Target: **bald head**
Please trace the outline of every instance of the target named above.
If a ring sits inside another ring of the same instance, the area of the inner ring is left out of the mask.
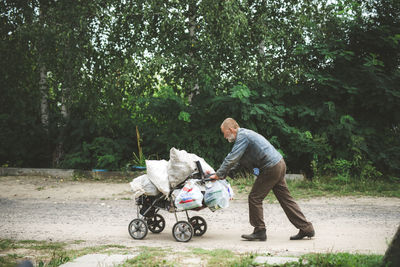
[[[221,130],[222,128],[226,129],[233,128],[231,129],[236,129],[240,128],[240,127],[236,121],[234,119],[230,118],[226,118],[221,125]]]

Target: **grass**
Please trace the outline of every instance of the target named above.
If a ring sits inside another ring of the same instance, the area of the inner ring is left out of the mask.
[[[332,266],[351,267],[355,266],[366,267],[371,267],[380,266],[382,262],[383,256],[381,255],[367,255],[361,254],[339,253],[331,253],[327,254],[308,254],[303,256],[302,259],[303,263],[306,259],[306,264],[301,264],[299,263],[291,265],[286,265],[289,266]]]
[[[198,257],[202,258],[202,260],[207,262],[207,266],[220,266],[221,262],[223,262],[227,264],[229,264],[236,260],[236,255],[231,251],[223,249],[207,250],[200,248],[193,248],[191,252],[191,253],[188,253],[188,257],[192,257],[191,256],[190,254],[192,254]]]
[[[0,256],[0,266],[5,267],[15,267],[17,264],[17,259],[23,258],[23,256],[22,255],[14,254],[8,254],[4,256]]]
[[[1,251],[0,253],[6,256],[0,256],[0,266],[17,266],[18,262],[20,262],[27,259],[25,255],[20,254],[22,250],[22,252],[29,255],[33,254],[37,255],[37,266],[58,266],[70,260],[65,254],[64,247],[68,244],[60,242],[53,242],[30,240],[24,240],[18,241],[7,239],[0,239],[0,247]],[[42,258],[48,260],[43,261]],[[9,252],[6,254],[3,252]]]
[[[5,240],[0,240],[0,249],[2,250],[15,249],[23,249],[44,250],[57,250],[62,249],[65,245],[66,247],[66,243],[58,242],[37,241],[35,240],[27,240],[15,241],[7,239],[3,239]]]
[[[301,190],[318,190],[319,194],[326,193],[332,194],[336,196],[344,196],[353,195],[357,196],[362,195],[366,196],[387,197],[396,197],[400,198],[400,183],[395,181],[377,180],[354,179],[350,179],[350,181],[342,180],[338,179],[338,177],[324,177],[315,179],[311,183],[310,181],[298,183],[294,182],[293,188],[297,188]]]
[[[279,265],[257,264],[254,261],[259,254],[236,254],[231,251],[222,249],[212,250],[208,250],[201,248],[194,248],[188,252],[168,252],[168,257],[166,258],[165,251],[159,248],[151,248],[150,250],[140,253],[136,258],[128,260],[120,266],[149,266],[153,267],[158,266],[183,266],[187,265],[186,259],[192,261],[192,265],[215,267],[236,267],[259,266],[309,267],[317,266],[334,267],[338,266],[345,267],[371,267],[380,266],[383,258],[383,255],[369,255],[361,254],[339,253],[317,254],[306,254],[300,257],[298,262],[287,263]],[[197,259],[197,262],[192,260]]]
[[[141,251],[139,255],[132,259],[127,260],[123,265],[124,267],[135,266],[151,267],[162,266],[173,266],[177,264],[172,260],[168,259],[167,254],[170,255],[172,252],[163,249],[157,248],[141,247],[140,249]]]
[[[53,253],[49,261],[44,261],[40,260],[37,265],[39,267],[43,267],[45,266],[50,267],[54,267],[59,266],[70,261],[71,259],[67,254],[67,252],[63,251],[53,251]]]
[[[296,180],[287,182],[290,192],[295,199],[304,199],[318,197],[362,196],[385,197],[396,197],[400,198],[400,183],[395,180],[384,180],[340,179],[340,177],[319,177],[314,179],[311,181],[307,180],[301,181]],[[236,179],[228,179],[234,188],[234,191],[240,195],[248,194],[250,191],[255,179],[253,176],[243,176]],[[269,202],[275,202],[276,200],[274,194],[269,194],[265,200]]]
[[[114,244],[91,247],[86,247],[75,250],[73,249],[67,249],[68,243],[60,242],[53,242],[30,240],[19,240],[19,241],[7,239],[0,239],[0,262],[0,266],[11,266],[15,267],[20,262],[27,259],[25,255],[34,255],[34,259],[30,256],[30,260],[35,262],[35,266],[44,267],[51,267],[60,265],[83,255],[95,253],[126,253],[126,246],[112,245]],[[86,241],[81,240],[76,240],[70,244],[81,244]]]
[[[15,267],[20,262],[27,259],[23,254],[36,256],[31,256],[30,260],[34,262],[35,266],[44,267],[55,267],[87,254],[99,253],[114,254],[121,254],[140,253],[134,258],[126,261],[120,265],[125,267],[136,266],[147,266],[151,267],[160,266],[187,266],[189,262],[194,265],[214,267],[219,266],[223,267],[228,266],[242,267],[249,266],[271,266],[266,264],[262,265],[257,265],[253,262],[257,256],[266,256],[266,254],[238,253],[223,249],[208,250],[203,248],[192,248],[186,251],[174,250],[155,247],[138,247],[130,248],[123,246],[114,244],[91,247],[85,247],[78,249],[66,249],[69,244],[64,243],[28,240],[17,241],[6,239],[0,241],[0,266],[9,267]],[[278,266],[292,267],[309,266],[321,266],[332,267],[336,266],[347,267],[357,266],[364,267],[380,266],[384,255],[373,255],[342,253],[335,253],[319,254],[313,253],[301,256],[298,262],[287,263]],[[82,244],[82,240],[72,241],[71,244]]]
[[[142,248],[142,252],[138,256],[133,259],[128,260],[120,266],[128,267],[129,266],[148,266],[152,267],[159,266],[207,266],[211,267],[228,266],[246,267],[252,265],[254,259],[254,255],[240,254],[236,254],[229,250],[222,249],[208,250],[201,248],[193,248],[189,251],[182,252],[178,251],[173,252],[158,248]]]

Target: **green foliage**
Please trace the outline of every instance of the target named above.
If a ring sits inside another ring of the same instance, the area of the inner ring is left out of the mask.
[[[190,114],[187,112],[181,111],[179,114],[178,119],[186,122],[191,122],[190,118]]]
[[[352,166],[352,163],[346,160],[340,159],[335,159],[332,165],[328,170],[332,173],[338,175],[336,178],[337,179],[340,181],[344,181],[345,182],[349,180],[350,176],[350,170]]]
[[[15,248],[15,245],[13,241],[8,239],[1,239],[0,242],[0,249],[3,250]]]
[[[33,259],[37,266],[59,266],[73,259],[84,255],[96,253],[105,253],[111,254],[115,253],[122,254],[130,254],[140,252],[137,256],[124,262],[122,266],[173,266],[187,263],[186,258],[194,258],[201,261],[201,264],[206,263],[207,266],[254,266],[254,259],[260,254],[239,254],[225,249],[207,250],[200,248],[193,248],[189,251],[172,251],[168,249],[155,247],[137,247],[133,249],[118,245],[106,245],[100,246],[82,247],[77,250],[64,249],[62,246],[57,249],[52,249],[52,245],[42,241],[25,240],[21,241],[0,240],[0,242],[12,244],[14,245],[6,245],[5,249],[11,249],[28,247],[36,253],[40,252],[40,256],[35,256]],[[368,267],[378,266],[382,263],[383,255],[372,255],[341,253],[335,253],[319,254],[314,253],[301,256],[298,262],[294,262],[283,264],[282,266],[356,266]],[[19,261],[26,258],[26,255],[20,255],[13,253],[0,256],[0,260],[1,266],[16,266]],[[47,251],[39,250],[34,245],[39,243],[44,247],[50,248]],[[74,243],[81,242],[76,240]]]
[[[39,262],[37,266],[40,267],[56,267],[66,263],[70,261],[71,259],[67,256],[66,252],[62,251],[60,252],[54,251],[52,256],[50,260],[48,262],[40,261]]]
[[[379,255],[364,255],[360,254],[340,253],[332,254],[310,254],[303,257],[308,261],[304,264],[301,263],[297,264],[290,264],[287,266],[333,266],[344,266],[342,267],[360,266],[367,267],[380,266],[382,261],[383,256]]]
[[[331,176],[315,177],[311,181],[307,180],[301,181],[296,180],[292,181],[291,180],[287,181],[289,189],[293,197],[297,199],[305,198],[305,199],[325,196],[326,197],[332,196],[336,197],[351,196],[363,196],[386,197],[400,197],[400,187],[399,178],[394,178],[383,180],[376,177],[372,177],[369,179],[362,179],[355,177],[340,175]],[[248,175],[241,175],[230,180],[229,181],[235,190],[233,191],[239,195],[235,196],[240,198],[240,194],[247,198],[247,194],[249,193],[254,182],[255,177],[252,175],[246,174]],[[266,201],[271,202],[277,201],[273,194],[269,194],[266,199]]]
[[[0,83],[1,87],[0,110],[0,165],[28,167],[59,167],[89,169],[96,168],[119,169],[132,161],[142,164],[145,157],[168,158],[170,147],[184,149],[203,157],[216,168],[230,149],[219,130],[220,123],[227,117],[236,118],[241,126],[255,130],[267,137],[285,157],[289,172],[303,172],[309,177],[330,174],[337,176],[338,182],[347,183],[356,176],[365,179],[396,176],[400,173],[400,113],[396,111],[400,105],[399,37],[400,13],[399,2],[394,0],[358,2],[354,1],[209,1],[136,1],[127,3],[119,0],[75,2],[34,0],[21,3],[3,1],[0,5],[2,24],[0,32]],[[43,102],[48,109],[48,125],[43,123],[41,109]],[[141,138],[135,134],[136,126],[141,130]],[[41,83],[41,75],[46,77],[45,84]],[[141,140],[142,150],[136,145]]]
[[[151,267],[160,266],[164,266],[173,265],[173,264],[165,259],[162,259],[166,256],[166,252],[162,250],[158,249],[151,248],[147,248],[147,250],[140,253],[139,255],[132,259],[127,260],[124,264],[124,266],[153,266]]]
[[[20,240],[18,241],[14,240],[2,239],[0,242],[0,248],[4,251],[19,249],[31,250],[36,251],[40,251],[40,254],[49,254],[49,260],[37,260],[37,266],[59,266],[67,262],[71,259],[64,250],[66,243],[55,242],[51,242],[31,240]],[[26,258],[26,255],[10,254],[4,256],[0,256],[0,266],[17,266],[17,262],[18,263]]]
[[[246,261],[242,258],[238,259],[234,253],[232,251],[224,249],[220,249],[208,250],[200,248],[194,248],[193,247],[192,252],[195,256],[201,256],[202,258],[206,258],[207,266],[220,266],[222,262],[225,266],[243,266],[243,265],[239,263],[242,263]]]
[[[4,256],[0,256],[0,265],[4,267],[15,267],[17,264],[16,255],[6,255]]]
[[[143,154],[143,153],[138,154],[140,155],[136,155],[136,153],[133,153],[132,158],[132,160],[128,163],[136,166],[143,166],[147,165],[145,163],[146,159],[144,155]]]
[[[92,143],[88,143],[84,142],[82,146],[82,151],[74,152],[76,153],[67,154],[63,163],[63,168],[72,168],[89,169],[92,167],[102,169],[108,169],[112,170],[119,169],[121,165],[121,147],[118,143],[111,139],[102,137],[96,137]]]

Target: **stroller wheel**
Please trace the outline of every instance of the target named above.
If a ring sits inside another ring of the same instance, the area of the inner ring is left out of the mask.
[[[165,220],[161,215],[157,214],[154,215],[154,216],[148,219],[147,220],[147,225],[149,230],[153,233],[159,233],[163,231],[165,227]]]
[[[192,225],[188,222],[184,221],[178,221],[173,227],[172,233],[177,242],[187,242],[192,238],[193,234],[193,229]]]
[[[189,219],[189,221],[192,226],[194,230],[194,236],[202,236],[207,230],[207,224],[205,220],[205,219],[200,216],[194,216]]]
[[[146,236],[148,232],[148,228],[145,222],[141,219],[135,219],[131,221],[128,228],[129,233],[133,239],[138,239],[138,240],[142,239]]]

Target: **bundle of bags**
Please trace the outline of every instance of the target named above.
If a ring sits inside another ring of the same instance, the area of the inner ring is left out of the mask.
[[[189,153],[184,150],[179,150],[175,148],[170,148],[170,161],[162,160],[146,160],[146,164],[147,174],[138,177],[133,180],[130,185],[135,197],[145,194],[151,196],[158,195],[160,192],[169,197],[171,188],[175,188],[178,184],[182,183],[188,176],[197,171],[196,161],[199,161],[204,172],[215,173],[214,169],[201,158],[194,154]],[[229,200],[233,198],[233,192],[228,182],[224,181],[208,182],[205,187],[199,184],[198,181],[192,179],[187,181],[182,189],[177,189],[171,194],[174,199],[175,206],[179,210],[186,210],[201,207],[204,199],[205,204],[213,211],[221,208],[225,208],[229,206]]]
[[[182,189],[175,189],[172,194],[174,201],[175,206],[178,211],[198,208],[203,206],[203,199],[205,205],[210,208],[211,211],[229,207],[229,200],[233,200],[233,191],[229,183],[225,180],[220,180],[207,182],[205,186],[201,185],[195,180],[191,179],[187,181]]]

